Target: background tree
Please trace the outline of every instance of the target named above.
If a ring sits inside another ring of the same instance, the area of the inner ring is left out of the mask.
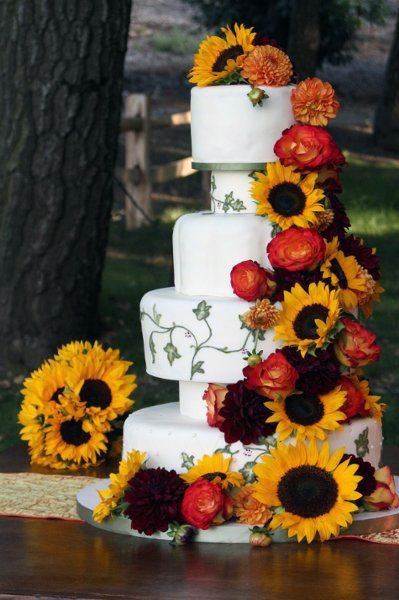
[[[123,66],[132,0],[70,0],[63,2],[48,0],[3,0],[0,4],[0,36],[3,42],[0,58],[0,340],[0,370],[36,366],[60,344],[72,339],[95,336],[98,328],[98,300],[112,200],[112,178],[116,153],[123,75]]]
[[[314,23],[316,15],[309,13],[315,4],[313,0],[231,0],[184,0],[190,4],[198,8],[199,15],[204,25],[208,28],[214,28],[231,23],[238,22],[253,26],[256,30],[276,40],[284,49],[289,47],[290,24],[292,16],[299,18],[307,12]],[[383,0],[320,0],[318,4],[318,17],[320,29],[320,41],[317,54],[317,66],[321,66],[325,61],[334,64],[342,64],[348,62],[356,49],[356,33],[364,21],[376,24],[382,24],[388,12],[387,3]],[[296,35],[301,35],[302,31],[295,31]],[[296,3],[296,11],[292,10]]]
[[[399,12],[398,12],[395,32],[389,57],[386,70],[385,84],[379,104],[377,108],[375,122],[375,134],[376,142],[385,149],[399,151]]]
[[[288,42],[288,53],[294,63],[297,76],[301,79],[308,77],[314,76],[316,71],[319,57],[320,39],[320,4],[319,0],[292,0],[292,9],[290,23],[290,28]]]

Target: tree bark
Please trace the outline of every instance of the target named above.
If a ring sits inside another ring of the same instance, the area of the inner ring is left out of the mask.
[[[375,122],[375,139],[378,144],[385,149],[395,151],[399,151],[399,11],[398,13],[396,27],[386,70],[385,81],[384,88],[376,111]]]
[[[0,371],[36,367],[40,361],[54,352],[57,346],[72,339],[91,338],[98,332],[98,302],[112,200],[112,178],[116,154],[123,76],[123,66],[132,0],[69,0],[65,2],[50,0],[3,0],[0,4],[0,37],[2,44],[0,61]]]
[[[288,48],[288,53],[292,59],[296,73],[299,79],[314,76],[317,67],[320,38],[319,9],[320,9],[319,0],[293,0],[292,7]]]

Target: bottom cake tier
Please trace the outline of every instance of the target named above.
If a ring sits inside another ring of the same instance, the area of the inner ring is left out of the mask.
[[[177,402],[142,409],[131,414],[126,421],[124,426],[123,457],[133,448],[148,453],[148,467],[162,467],[182,472],[187,461],[200,459],[204,454],[212,454],[219,449],[232,456],[231,470],[242,470],[248,480],[253,466],[275,443],[275,437],[267,438],[265,444],[244,446],[242,443],[226,444],[223,433],[218,430],[180,413]],[[376,468],[380,465],[383,438],[381,424],[371,418],[355,418],[349,423],[343,425],[341,429],[329,435],[328,439],[331,450],[345,447],[347,453],[357,455],[368,461]]]

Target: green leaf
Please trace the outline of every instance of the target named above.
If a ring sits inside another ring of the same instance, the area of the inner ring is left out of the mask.
[[[202,366],[204,363],[204,361],[197,361],[193,366],[191,372],[191,376],[192,378],[195,373],[205,373],[204,368],[203,370]]]
[[[364,458],[369,451],[369,429],[365,428],[355,440],[356,451],[356,455],[360,458]]]
[[[194,455],[190,455],[182,451],[181,455],[182,463],[181,462],[181,467],[187,469],[187,470],[191,469],[194,465]]]
[[[162,349],[167,353],[167,357],[171,367],[175,359],[177,359],[181,358],[181,356],[178,352],[178,350],[176,346],[171,342],[170,342],[166,344],[166,346]]]
[[[203,320],[209,317],[212,306],[207,304],[205,300],[202,300],[193,311],[193,312],[196,316],[198,320]]]

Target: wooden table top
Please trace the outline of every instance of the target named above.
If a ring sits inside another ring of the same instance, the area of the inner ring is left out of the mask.
[[[166,542],[143,540],[101,531],[88,525],[62,521],[2,518],[0,522],[0,598],[93,598],[185,600],[243,599],[248,600],[293,600],[305,598],[312,600],[364,600],[368,598],[395,600],[399,599],[399,547],[346,540],[321,544],[276,544],[264,549],[248,545],[194,544],[175,549]],[[24,449],[17,447],[0,454],[0,472],[30,471]],[[399,449],[386,448],[385,461],[399,473]],[[105,476],[108,468],[103,466],[95,475]]]

